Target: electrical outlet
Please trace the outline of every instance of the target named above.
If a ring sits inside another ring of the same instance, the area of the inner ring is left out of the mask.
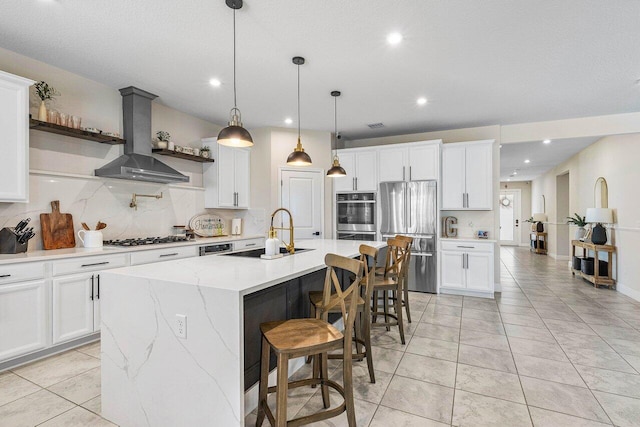
[[[176,314],[176,328],[175,332],[177,337],[185,339],[187,338],[187,316],[182,314]]]

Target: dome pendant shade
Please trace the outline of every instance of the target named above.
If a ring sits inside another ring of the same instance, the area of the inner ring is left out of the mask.
[[[218,135],[217,142],[221,145],[233,147],[249,147],[253,146],[253,141],[251,135],[246,129],[242,127],[242,123],[240,120],[240,113],[237,108],[233,108],[231,120],[229,121],[228,126],[222,129]]]
[[[333,158],[333,163],[332,167],[328,170],[327,175],[329,177],[342,177],[347,175],[346,172],[341,166],[338,159],[337,155]]]
[[[233,10],[233,84],[234,106],[230,111],[231,117],[227,127],[223,128],[218,134],[217,143],[221,145],[232,147],[250,147],[254,145],[251,135],[243,126],[241,120],[241,114],[237,106],[236,73],[236,22],[235,18],[236,10],[241,9],[243,5],[243,0],[225,0],[226,5]]]
[[[310,156],[306,153],[305,153],[301,143],[300,138],[298,138],[298,142],[296,147],[292,153],[288,156],[287,161],[287,165],[294,166],[308,166],[312,164]]]

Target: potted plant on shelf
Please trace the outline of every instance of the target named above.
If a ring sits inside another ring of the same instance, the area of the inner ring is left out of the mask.
[[[200,155],[204,158],[210,158],[210,147],[208,146],[203,146],[201,150],[200,151]]]
[[[47,108],[45,102],[54,99],[55,96],[59,96],[61,94],[54,88],[44,81],[40,81],[34,84],[37,96],[41,99],[41,101],[38,112],[38,120],[43,121],[47,121]]]
[[[158,131],[156,134],[157,140],[158,140],[156,144],[158,148],[163,149],[167,149],[171,136],[169,132],[163,131]]]
[[[586,218],[585,216],[581,217],[578,213],[574,213],[574,217],[567,217],[567,223],[572,224],[578,227],[575,233],[575,240],[580,240],[584,239],[586,232],[585,226],[587,225]]]
[[[536,232],[543,232],[544,230],[542,221],[534,220],[533,216],[523,222],[525,222],[532,223],[531,230],[531,231]]]

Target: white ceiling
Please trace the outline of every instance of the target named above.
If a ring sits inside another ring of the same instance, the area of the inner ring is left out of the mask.
[[[530,181],[540,176],[584,149],[602,137],[583,137],[570,139],[554,140],[548,144],[538,141],[519,143],[503,144],[500,150],[500,177],[501,182],[508,181]],[[523,163],[528,159],[531,163]],[[514,176],[514,171],[517,172]]]
[[[635,54],[640,43],[640,2],[632,0],[535,0],[402,0],[329,0],[317,1],[283,0],[248,0],[237,15],[238,41],[238,100],[246,127],[282,126],[285,117],[292,116],[296,127],[296,68],[290,61],[295,54],[305,56],[308,62],[301,69],[303,129],[333,130],[333,101],[329,91],[337,89],[344,93],[339,102],[339,129],[349,139],[483,125],[516,123],[640,111],[640,55]],[[232,13],[222,0],[3,0],[0,16],[0,46],[94,79],[116,88],[135,85],[159,95],[162,103],[220,124],[227,121],[232,102]],[[402,43],[394,48],[386,43],[387,33],[398,30],[405,36]],[[216,90],[207,83],[214,76],[224,83]],[[366,123],[384,122],[384,129],[370,130]],[[414,101],[421,96],[428,98],[428,104],[419,108]]]

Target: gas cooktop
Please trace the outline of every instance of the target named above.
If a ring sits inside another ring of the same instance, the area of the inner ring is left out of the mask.
[[[167,236],[165,237],[155,237],[137,238],[125,239],[107,240],[103,241],[103,245],[114,246],[133,246],[150,245],[172,243],[181,242],[185,242],[189,240],[186,236]]]

